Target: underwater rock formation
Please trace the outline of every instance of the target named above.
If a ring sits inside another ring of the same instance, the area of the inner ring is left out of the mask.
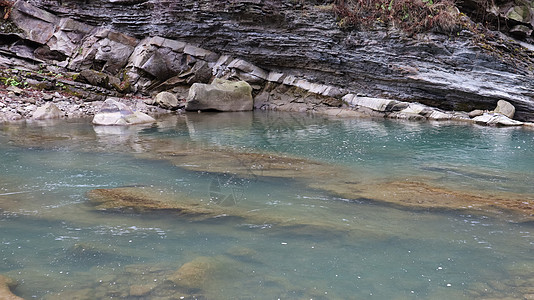
[[[23,300],[23,298],[17,296],[12,293],[11,289],[13,289],[16,287],[17,283],[16,281],[8,277],[1,275],[0,276],[0,299],[5,300]]]

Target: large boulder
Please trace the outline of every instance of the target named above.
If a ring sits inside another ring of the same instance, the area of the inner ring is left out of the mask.
[[[64,114],[56,105],[50,102],[48,102],[42,106],[38,107],[33,114],[33,119],[38,120],[51,119],[60,118],[65,115]]]
[[[109,97],[103,104],[99,111],[96,113],[92,122],[96,125],[130,125],[148,123],[155,122],[155,119],[148,115],[139,111],[135,111],[128,106]]]
[[[497,102],[497,106],[494,111],[495,113],[499,113],[511,119],[514,116],[515,112],[515,107],[510,103],[504,100],[500,100]]]
[[[202,290],[206,284],[208,282],[216,276],[223,272],[224,272],[223,265],[220,261],[212,257],[205,257],[201,256],[183,265],[173,274],[167,278],[168,281],[177,286],[190,292],[197,292]]]
[[[206,84],[196,83],[191,86],[187,100],[186,106],[186,110],[193,111],[199,110],[230,111],[251,111],[253,107],[252,88],[247,82],[243,81],[236,82],[227,80],[215,79],[212,84]]]
[[[161,92],[156,95],[156,96],[154,100],[154,103],[165,109],[174,109],[178,108],[179,104],[177,97],[173,94],[168,92]]]

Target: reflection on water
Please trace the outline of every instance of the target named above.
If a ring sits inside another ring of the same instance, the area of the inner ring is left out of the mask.
[[[88,120],[53,121],[0,126],[0,275],[18,280],[14,293],[24,298],[57,299],[368,299],[472,299],[528,297],[534,289],[534,266],[531,261],[534,244],[532,223],[518,223],[525,218],[500,210],[455,210],[453,206],[437,211],[410,209],[423,197],[442,199],[474,197],[517,201],[525,208],[532,207],[534,163],[534,132],[518,128],[489,128],[449,123],[427,123],[362,120],[339,120],[305,115],[257,112],[253,113],[197,114],[164,117],[155,125],[136,127],[93,127]],[[388,205],[393,186],[411,186],[395,205]],[[94,203],[95,191],[110,191],[101,194],[107,206]]]

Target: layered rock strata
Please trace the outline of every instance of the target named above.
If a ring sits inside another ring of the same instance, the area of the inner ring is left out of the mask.
[[[88,70],[108,74],[96,84],[116,93],[173,90],[185,97],[185,90],[194,83],[209,83],[214,77],[247,81],[253,88],[253,96],[264,94],[264,108],[272,107],[264,93],[280,86],[294,87],[314,95],[304,110],[315,109],[315,102],[328,106],[334,101],[322,97],[338,99],[348,93],[426,104],[446,110],[469,111],[473,109],[490,110],[500,100],[505,100],[516,106],[515,119],[532,121],[534,87],[531,68],[534,55],[521,44],[497,33],[477,34],[476,26],[464,15],[465,29],[455,34],[431,33],[409,36],[391,28],[380,28],[361,31],[343,29],[338,25],[330,2],[260,1],[241,0],[229,2],[199,1],[93,1],[84,4],[74,1],[33,0],[29,2],[19,0],[14,5],[11,18],[23,33],[5,33],[2,48],[4,66],[12,66],[24,61],[36,64],[46,62],[77,72]],[[87,76],[81,76],[79,80],[88,83]]]

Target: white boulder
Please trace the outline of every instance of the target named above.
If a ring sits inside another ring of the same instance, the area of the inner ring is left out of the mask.
[[[99,111],[95,115],[93,119],[92,123],[96,125],[118,125],[122,126],[155,122],[155,119],[150,116],[146,114],[141,112],[135,111],[127,105],[117,101],[109,97],[103,104]]]
[[[512,119],[515,113],[515,107],[510,103],[504,100],[500,100],[497,102],[497,106],[494,111],[495,113],[499,113],[511,119]]]
[[[42,106],[38,107],[33,114],[33,119],[38,120],[51,119],[60,118],[65,115],[64,114],[56,105],[50,102],[48,102]]]
[[[473,122],[474,120],[477,124],[486,125],[491,125],[512,126],[521,126],[525,123],[519,121],[513,120],[504,115],[496,113],[484,113],[483,115],[473,118]]]
[[[238,82],[219,79],[215,79],[213,83],[211,84],[194,83],[190,88],[185,109],[191,111],[195,111],[199,110],[204,111],[208,110],[217,111],[251,111],[253,108],[252,87],[245,81],[238,81]]]

